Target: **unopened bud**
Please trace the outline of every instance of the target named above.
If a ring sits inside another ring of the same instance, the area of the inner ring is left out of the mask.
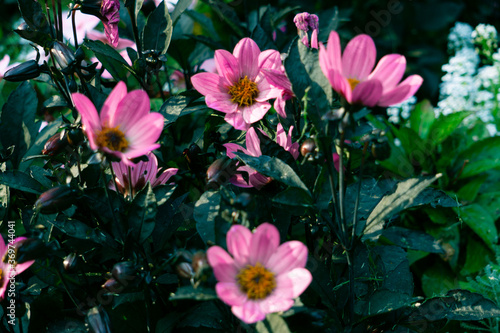
[[[56,62],[59,66],[59,70],[64,70],[73,63],[74,63],[75,59],[74,54],[66,45],[58,41],[55,41],[51,49],[51,53]]]
[[[90,328],[91,332],[96,333],[111,333],[110,323],[110,319],[105,310],[102,306],[97,306],[90,309],[87,313],[86,320]]]
[[[135,264],[129,261],[125,261],[127,262],[122,262],[115,264],[111,272],[112,276],[119,282],[125,286],[135,279],[137,270]]]
[[[302,144],[300,148],[300,151],[302,156],[306,156],[311,154],[315,152],[317,147],[314,139],[308,138]]]
[[[64,150],[67,146],[68,142],[67,138],[66,131],[61,131],[63,132],[57,133],[54,135],[45,143],[44,148],[42,151],[42,155],[54,156],[64,151]]]
[[[4,80],[12,82],[19,82],[35,78],[39,76],[41,72],[40,67],[35,60],[30,60],[8,70],[4,75]]]
[[[41,194],[37,201],[35,203],[35,209],[40,212],[44,214],[50,214],[59,212],[69,208],[74,201],[75,197],[79,194],[78,190],[65,185],[63,185],[51,189]]]
[[[196,275],[199,275],[207,266],[208,268],[208,263],[206,255],[206,253],[201,251],[198,251],[193,255],[192,260],[192,267]]]
[[[76,253],[70,253],[63,261],[63,266],[66,271],[71,271],[75,269],[78,261],[78,257]]]
[[[238,160],[233,160],[226,156],[218,159],[211,164],[207,171],[207,186],[214,186],[217,188],[222,185],[226,183],[233,177],[237,170],[237,166]]]
[[[177,264],[175,268],[176,271],[179,276],[183,278],[190,279],[195,275],[194,271],[192,267],[189,263],[185,262],[180,262],[182,263]]]
[[[111,278],[107,280],[106,281],[101,287],[112,293],[118,294],[119,293],[124,289],[124,286],[113,278]]]

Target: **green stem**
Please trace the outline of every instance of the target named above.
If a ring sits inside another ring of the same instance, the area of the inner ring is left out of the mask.
[[[72,12],[72,24],[73,34],[74,40],[75,50],[77,50],[79,46],[78,44],[76,28],[75,11],[74,9]]]
[[[354,244],[354,240],[356,235],[356,231],[358,216],[358,212],[360,196],[362,182],[363,172],[364,172],[365,160],[366,153],[368,146],[368,142],[365,142],[363,149],[362,156],[361,165],[360,167],[359,178],[355,203],[353,214],[352,228],[351,241],[348,250],[351,250]]]

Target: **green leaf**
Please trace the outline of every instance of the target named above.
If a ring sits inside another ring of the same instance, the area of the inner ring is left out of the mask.
[[[459,273],[463,276],[474,274],[480,271],[491,261],[492,257],[492,252],[485,246],[483,242],[477,241],[476,242],[475,237],[469,236],[467,240],[466,253],[465,263]]]
[[[308,193],[301,189],[293,187],[290,187],[285,190],[275,195],[272,200],[275,204],[276,203],[289,206],[311,207],[313,202],[311,197]]]
[[[39,31],[45,34],[50,34],[50,27],[46,17],[39,2],[32,0],[17,0],[19,9],[23,17],[29,28],[33,31]]]
[[[238,16],[233,7],[229,4],[224,1],[220,0],[207,0],[208,3],[213,11],[218,15],[219,19],[222,19],[233,31],[239,39],[247,36],[242,29],[241,25],[241,21]]]
[[[118,81],[123,81],[127,84],[127,72],[133,72],[132,68],[130,67],[124,59],[113,47],[98,40],[93,40],[85,39],[84,46],[93,51],[97,58],[113,77],[115,79]]]
[[[179,0],[176,5],[172,14],[171,19],[173,23],[172,22],[172,26],[175,26],[182,13],[184,13],[187,8],[189,7],[192,2],[192,0]]]
[[[493,250],[493,245],[497,243],[498,239],[498,235],[494,220],[487,210],[486,210],[481,206],[477,204],[473,204],[459,208],[455,208],[455,210],[460,217],[485,243],[489,248]]]
[[[13,189],[21,190],[22,191],[36,194],[40,194],[48,190],[44,186],[34,179],[27,174],[23,172],[15,170],[9,170],[4,172],[0,172],[0,183],[8,186]]]
[[[458,3],[450,1],[442,1],[438,3],[415,3],[414,11],[414,17],[426,18],[419,21],[419,28],[423,30],[436,31],[448,27],[452,23],[456,21],[464,8],[464,3]]]
[[[194,95],[189,92],[185,92],[170,98],[162,105],[159,111],[165,118],[165,126],[173,123],[180,117],[189,114],[193,112],[201,112],[209,110],[204,101],[197,101],[199,94]]]
[[[154,191],[155,197],[157,201],[157,206],[160,206],[169,200],[172,195],[177,187],[176,185],[170,185],[165,185],[157,186],[153,189]]]
[[[169,46],[172,33],[172,21],[170,17],[166,1],[162,1],[158,6],[148,17],[143,33],[143,49],[146,51],[153,50],[161,54],[165,54]]]
[[[153,232],[155,225],[155,219],[157,211],[157,207],[156,198],[151,186],[148,182],[148,186],[143,189],[134,197],[128,216],[129,228],[129,232],[136,236],[139,243],[144,242]]]
[[[444,253],[443,249],[440,245],[438,241],[428,234],[420,231],[403,228],[394,226],[388,228],[383,231],[380,240],[382,241],[387,240],[393,244],[405,248],[415,250],[423,251],[431,253]]]
[[[11,146],[15,146],[12,156],[12,161],[14,168],[18,167],[22,157],[31,145],[38,132],[39,124],[35,124],[35,117],[38,101],[35,90],[31,87],[29,83],[25,81],[18,86],[10,95],[7,101],[3,106],[0,118],[0,141],[4,149]]]
[[[266,176],[271,177],[275,180],[279,181],[291,187],[299,188],[306,192],[309,197],[312,198],[309,190],[292,168],[287,164],[277,158],[264,155],[257,157],[250,156],[240,152],[235,152],[235,154],[240,160],[253,169]]]
[[[289,333],[290,331],[285,320],[281,316],[277,314],[272,313],[267,315],[265,321],[260,321],[256,324],[255,328],[258,333]]]
[[[194,212],[194,218],[196,222],[196,228],[201,237],[205,243],[210,242],[208,241],[215,243],[216,238],[215,231],[215,220],[219,212],[221,199],[221,195],[220,192],[208,191],[203,193],[195,205]]]
[[[459,176],[460,179],[473,176],[493,168],[500,167],[500,136],[485,139],[474,143],[459,155],[455,164],[455,170],[460,170],[463,165],[463,169]]]
[[[418,307],[416,311],[418,315],[423,317],[430,321],[436,321],[442,319],[465,321],[481,320],[487,318],[494,318],[500,316],[500,310],[494,302],[485,298],[480,294],[471,292],[466,290],[455,289],[448,292],[445,296],[429,299]]]
[[[35,140],[25,154],[19,166],[19,170],[26,171],[30,166],[33,162],[33,159],[26,160],[31,156],[39,155],[48,139],[54,135],[58,130],[63,120],[59,119],[52,122],[47,125],[42,131],[38,133]]]
[[[184,286],[178,288],[176,292],[169,297],[169,300],[194,300],[205,301],[209,300],[218,299],[214,289],[202,287],[195,288],[192,286]]]
[[[433,122],[429,131],[427,139],[431,143],[436,146],[442,142],[451,135],[465,118],[473,113],[468,111],[461,111],[463,112],[458,112],[447,115],[442,115]]]
[[[415,200],[419,194],[433,182],[441,176],[441,173],[431,178],[427,179],[412,178],[399,183],[395,192],[382,198],[382,199],[377,205],[368,217],[362,238],[363,241],[370,240],[375,241],[379,236],[384,226],[385,220],[405,209],[423,203]]]
[[[415,107],[412,111],[410,117],[410,127],[421,139],[426,139],[433,123],[434,123],[435,119],[435,113],[433,108],[429,100],[425,100],[415,105]]]
[[[444,293],[457,287],[457,281],[456,276],[447,266],[442,263],[438,263],[425,270],[424,274],[423,274],[421,279],[422,283],[422,288],[424,293],[427,297],[431,297],[444,294]]]

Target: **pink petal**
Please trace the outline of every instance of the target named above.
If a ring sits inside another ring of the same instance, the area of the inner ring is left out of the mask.
[[[233,51],[233,54],[236,58],[238,62],[239,68],[239,73],[240,77],[248,76],[248,79],[254,80],[260,70],[258,62],[260,50],[256,43],[252,39],[248,38],[244,38],[239,42],[238,42]]]
[[[233,225],[228,232],[226,236],[227,242],[227,247],[229,252],[240,266],[244,266],[247,262],[249,254],[249,248],[252,235],[251,231],[247,228],[243,226],[239,225]]]
[[[256,132],[254,128],[252,127],[247,131],[246,136],[246,146],[251,156],[257,157],[262,155],[262,153],[260,147],[260,141]]]
[[[127,89],[126,85],[123,81],[119,81],[107,98],[101,109],[100,115],[102,127],[116,127],[114,119],[118,109],[118,105],[127,94]]]
[[[149,114],[150,110],[150,101],[148,96],[146,92],[141,90],[134,90],[126,95],[117,106],[116,112],[114,112],[114,117],[111,118],[111,122],[110,127],[120,126],[120,130],[126,132],[138,122]]]
[[[276,277],[277,286],[273,294],[279,295],[282,298],[295,298],[304,292],[312,281],[312,275],[307,269],[303,268],[295,268],[287,272]]]
[[[265,185],[271,182],[272,178],[268,177],[265,176],[257,172],[252,173],[254,174],[250,174],[249,179],[250,184],[253,185],[250,187],[253,187],[259,190]]]
[[[318,29],[314,29],[311,36],[311,48],[318,49]]]
[[[125,135],[130,145],[130,150],[138,147],[152,144],[156,142],[160,136],[163,129],[164,117],[159,113],[153,112],[144,116],[138,121],[129,128]]]
[[[215,288],[217,295],[222,301],[230,306],[242,306],[247,299],[247,297],[245,294],[241,292],[237,283],[231,282],[220,282],[216,284]]]
[[[226,92],[221,93],[214,93],[207,95],[205,99],[207,106],[213,109],[226,113],[232,113],[237,111],[238,104],[232,101],[231,100],[231,96]]]
[[[236,276],[238,272],[233,259],[225,250],[218,246],[211,246],[207,251],[207,259],[209,263],[213,270],[214,274],[216,278],[219,282],[230,282],[235,283]]]
[[[399,83],[403,76],[406,68],[406,60],[404,56],[397,54],[390,54],[381,58],[373,72],[369,75],[368,79],[375,79],[379,80],[382,84],[385,91],[391,90]]]
[[[15,266],[16,274],[20,274],[21,273],[31,266],[35,261],[36,260],[29,260],[31,261],[22,262],[24,263],[19,263]]]
[[[378,103],[379,106],[389,106],[400,103],[413,96],[420,87],[423,81],[422,77],[418,75],[411,75],[394,89],[383,94]]]
[[[279,245],[280,240],[280,236],[278,230],[274,225],[267,223],[263,223],[257,227],[252,237],[250,245],[250,264],[254,265],[259,262],[264,265],[272,255],[277,249]]]
[[[294,304],[294,300],[292,299],[284,299],[280,297],[276,297],[270,296],[269,297],[261,301],[259,305],[262,312],[267,313],[272,313],[286,311],[290,309]]]
[[[286,150],[288,145],[289,145],[287,136],[280,122],[277,126],[276,138],[276,142]]]
[[[231,309],[234,315],[238,318],[244,322],[248,324],[252,324],[265,319],[266,313],[262,312],[257,302],[247,301],[241,306],[233,306]]]
[[[243,117],[242,112],[235,112],[231,113],[227,113],[224,119],[236,129],[241,130],[248,130],[250,127],[250,123],[245,122],[244,118]]]
[[[376,60],[376,48],[372,38],[367,35],[363,34],[357,36],[350,41],[347,45],[342,56],[342,73],[347,78],[355,78],[361,81],[365,80],[372,70]]]
[[[302,243],[298,241],[289,241],[280,245],[275,253],[271,256],[266,264],[266,267],[273,271],[277,275],[285,273],[293,269],[298,268],[304,268],[306,264],[308,256],[308,251],[306,246]]]
[[[236,157],[237,156],[233,153],[239,151],[240,151],[248,155],[252,156],[248,150],[244,148],[237,144],[233,143],[227,143],[222,145],[226,148],[226,155],[231,159]]]
[[[282,65],[281,57],[280,53],[276,50],[269,49],[262,52],[260,54],[258,58],[259,67],[261,67],[261,70],[273,69],[276,70],[281,71]]]
[[[0,259],[3,258],[3,257],[7,251],[7,249],[6,245],[2,236],[0,234]]]
[[[215,50],[214,57],[216,64],[217,71],[219,75],[224,77],[232,84],[238,82],[241,77],[239,72],[239,68],[237,59],[229,52],[225,50]]]
[[[230,180],[230,183],[238,187],[245,188],[251,188],[254,186],[250,184],[243,178],[243,176],[239,174],[235,174]]]
[[[286,101],[283,97],[283,94],[282,94],[278,96],[273,104],[276,111],[282,118],[287,118],[286,111]]]
[[[223,87],[221,78],[219,75],[212,73],[198,73],[191,78],[191,82],[194,88],[203,95],[215,94],[223,92],[227,93],[227,89]]]
[[[262,79],[257,81],[256,82],[258,86],[259,93],[257,97],[255,99],[256,102],[264,102],[270,99],[273,99],[277,97],[282,94],[282,89],[280,88],[275,87],[269,84],[269,83],[263,76]]]
[[[338,33],[334,31],[329,34],[328,43],[326,48],[320,43],[319,58],[320,66],[324,74],[328,73],[329,70],[333,70],[342,74],[341,59],[341,50],[340,39]]]
[[[95,150],[98,148],[94,140],[95,132],[101,130],[101,126],[98,114],[96,109],[92,102],[84,95],[79,93],[73,93],[72,96],[73,102],[77,111],[81,114],[82,120],[83,128],[88,138],[91,149]]]
[[[356,104],[358,103],[367,106],[372,107],[376,105],[383,93],[383,88],[381,82],[375,79],[362,82],[357,85],[352,93],[352,104]]]
[[[293,143],[289,150],[289,151],[290,152],[296,161],[299,156],[299,144],[300,143],[296,142],[294,143]]]
[[[327,78],[332,86],[333,89],[338,93],[344,96],[348,103],[351,103],[352,99],[352,94],[351,87],[349,83],[346,78],[342,76],[339,72],[332,70],[330,70],[326,73],[324,73]]]
[[[268,102],[257,102],[247,107],[243,107],[242,110],[243,117],[244,121],[248,124],[251,124],[256,122],[262,119],[269,110],[271,106]]]
[[[152,186],[154,187],[155,186],[166,184],[170,178],[177,174],[177,173],[179,169],[177,168],[168,168],[159,175],[157,179],[153,182]]]
[[[155,150],[159,148],[161,144],[143,144],[133,147],[131,147],[130,150],[125,152],[126,153],[116,152],[109,152],[107,153],[111,153],[121,159],[123,163],[127,165],[134,166],[135,164],[128,159],[133,159],[147,154],[147,153]],[[103,150],[105,150],[104,147]]]
[[[288,91],[291,91],[291,84],[286,74],[278,70],[270,69],[263,69],[262,72],[263,72],[265,77],[271,85]]]

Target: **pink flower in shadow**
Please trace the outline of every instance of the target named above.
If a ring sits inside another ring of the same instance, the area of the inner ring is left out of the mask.
[[[10,253],[9,252],[9,246],[6,245],[2,236],[0,236],[0,259],[1,257],[0,266],[0,300],[2,300],[5,296],[10,277],[21,273],[31,266],[34,262],[34,260],[27,261],[22,263],[15,262],[17,255],[17,248],[28,238],[24,237],[18,237],[10,244],[10,248],[15,251]],[[13,263],[8,261],[10,260],[14,261],[14,265]]]
[[[267,313],[285,311],[291,308],[294,303],[293,299],[303,293],[312,281],[312,275],[305,267],[308,255],[308,251],[305,245],[298,241],[289,241],[280,245],[280,236],[276,227],[268,223],[263,223],[255,229],[254,233],[242,225],[233,225],[227,234],[227,251],[218,246],[211,246],[207,252],[207,258],[210,265],[218,282],[215,287],[217,295],[222,301],[230,306],[233,314],[248,325],[264,319]]]

